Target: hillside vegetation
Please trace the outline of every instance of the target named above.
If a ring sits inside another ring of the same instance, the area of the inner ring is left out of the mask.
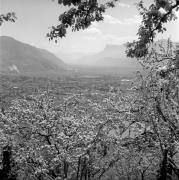
[[[50,71],[61,71],[65,69],[65,63],[54,55],[46,50],[40,49],[16,40],[10,37],[4,36],[0,36],[0,70],[1,72],[12,73],[17,73],[15,74],[22,73],[20,74],[28,73]]]

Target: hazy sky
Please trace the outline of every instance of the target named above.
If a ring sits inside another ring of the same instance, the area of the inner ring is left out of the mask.
[[[15,23],[4,23],[0,28],[0,35],[4,35],[11,36],[18,40],[34,45],[38,47],[47,49],[55,53],[60,52],[90,52],[99,51],[103,49],[106,44],[121,44],[127,41],[130,41],[136,38],[137,29],[139,25],[140,21],[136,8],[134,4],[138,0],[121,0],[115,8],[107,10],[105,14],[105,18],[104,22],[94,23],[90,28],[86,30],[73,33],[69,31],[66,38],[61,39],[56,45],[52,40],[50,43],[46,37],[46,33],[49,32],[49,28],[53,25],[57,25],[58,21],[58,16],[65,10],[64,7],[58,5],[57,1],[47,0],[0,0],[0,11],[4,13],[11,11],[16,12],[17,19]],[[179,20],[175,21],[166,25],[167,29],[167,33],[159,36],[159,38],[166,38],[171,37],[172,40],[179,41]],[[147,3],[150,0],[146,0]]]

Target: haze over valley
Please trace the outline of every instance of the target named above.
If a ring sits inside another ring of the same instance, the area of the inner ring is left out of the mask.
[[[41,49],[34,46],[23,43],[11,37],[5,36],[0,36],[0,65],[1,63],[0,70],[1,72],[21,74],[36,74],[54,72],[58,73],[65,72],[65,70],[68,75],[68,72],[72,71],[76,72],[76,70],[81,71],[78,69],[89,69],[89,72],[95,70],[93,71],[101,73],[104,69],[103,75],[106,71],[110,72],[111,71],[122,74],[122,72],[126,72],[130,73],[142,69],[136,59],[127,58],[125,54],[125,45],[108,45],[100,52],[92,54],[87,54],[77,53],[75,59],[71,58],[71,59],[63,54],[63,58],[60,57],[60,55],[56,55],[44,49]],[[126,75],[126,73],[123,74]]]

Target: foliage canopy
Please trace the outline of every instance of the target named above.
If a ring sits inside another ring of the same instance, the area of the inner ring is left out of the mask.
[[[10,12],[6,14],[0,14],[0,27],[2,25],[4,21],[6,21],[15,22],[16,16],[14,12]]]
[[[127,51],[127,56],[132,57],[138,57],[136,58],[144,57],[147,53],[149,44],[155,39],[156,33],[161,33],[166,30],[164,24],[168,22],[176,19],[175,13],[173,12],[178,11],[179,7],[179,0],[155,0],[149,7],[145,7],[145,4],[143,0],[136,4],[142,19],[142,21],[137,34],[138,36],[138,40],[131,43],[128,43],[127,47],[128,47]],[[64,5],[70,8],[59,16],[59,20],[60,24],[56,26],[52,26],[50,33],[47,34],[50,40],[55,39],[56,43],[58,38],[64,38],[67,32],[67,28],[71,27],[72,31],[76,31],[87,28],[92,24],[90,23],[97,21],[101,21],[104,19],[103,15],[107,8],[115,7],[117,0],[102,1],[96,0],[59,0],[57,4]]]

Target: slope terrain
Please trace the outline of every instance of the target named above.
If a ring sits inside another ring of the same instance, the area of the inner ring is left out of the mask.
[[[22,74],[27,73],[38,73],[52,71],[57,71],[64,70],[65,68],[65,64],[62,60],[58,58],[53,54],[46,50],[37,48],[28,44],[23,43],[12,38],[7,36],[0,36],[0,72],[11,73],[18,73]]]

